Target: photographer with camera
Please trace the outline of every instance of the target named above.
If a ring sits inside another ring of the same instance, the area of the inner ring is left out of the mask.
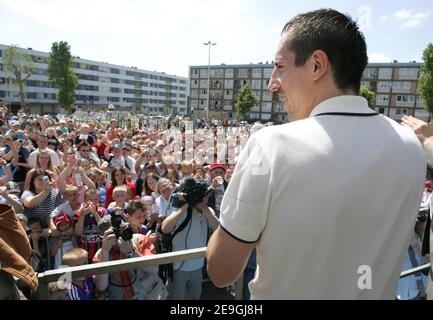
[[[101,234],[103,234],[102,247],[96,254],[94,258],[94,263],[112,261],[142,256],[155,254],[154,246],[150,240],[145,236],[139,233],[134,234],[129,224],[124,221],[124,208],[116,207],[105,217],[99,221],[98,226]],[[157,268],[152,267],[130,270],[97,275],[95,277],[95,284],[98,291],[105,291],[107,300],[160,300],[166,298],[167,292],[164,285],[157,275]]]
[[[205,180],[197,182],[191,177],[186,177],[180,187],[177,193],[172,194],[173,206],[178,208],[162,222],[162,231],[163,233],[172,235],[172,251],[177,251],[203,247],[207,245],[208,229],[214,230],[218,227],[219,222],[215,215],[213,210],[207,206],[208,198],[208,192]],[[198,300],[201,294],[202,285],[204,258],[184,261],[174,263],[172,280],[169,284],[169,299],[176,300],[183,300],[185,299]]]

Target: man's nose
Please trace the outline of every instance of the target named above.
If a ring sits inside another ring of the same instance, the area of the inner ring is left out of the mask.
[[[275,74],[275,71],[273,72],[268,85],[268,90],[271,91],[278,91],[279,89],[279,83],[278,79]]]

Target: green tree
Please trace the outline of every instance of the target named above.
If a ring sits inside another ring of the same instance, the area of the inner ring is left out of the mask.
[[[369,90],[367,87],[364,86],[360,88],[360,95],[366,99],[368,103],[368,106],[372,109],[374,109],[376,104],[375,99],[375,93]]]
[[[5,71],[12,73],[14,77],[9,78],[12,80],[13,84],[18,86],[21,108],[25,110],[26,108],[25,102],[26,98],[25,89],[26,81],[36,70],[35,64],[32,59],[31,55],[19,51],[18,47],[12,44],[9,48],[5,49],[4,54],[4,59]]]
[[[251,88],[247,83],[245,86],[243,86],[239,93],[238,97],[235,103],[236,112],[238,116],[240,116],[244,118],[249,114],[251,110],[258,101],[258,100],[255,95],[253,95]]]
[[[58,43],[56,41],[52,46],[49,58],[48,72],[49,80],[54,81],[59,91],[57,96],[58,102],[62,107],[68,111],[70,111],[75,102],[75,90],[78,85],[78,81],[73,69],[73,58],[70,51],[70,47],[67,42],[62,41]]]
[[[433,114],[433,44],[429,43],[425,50],[423,52],[423,59],[424,63],[421,67],[421,77],[419,78],[417,90],[422,97],[423,102],[426,108],[431,115]]]

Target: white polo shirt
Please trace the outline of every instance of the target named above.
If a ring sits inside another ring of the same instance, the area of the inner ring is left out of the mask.
[[[404,257],[415,222],[422,194],[426,168],[425,157],[420,143],[412,131],[381,115],[368,116],[318,115],[322,113],[336,112],[372,114],[364,98],[353,96],[340,96],[323,101],[312,112],[309,118],[278,126],[267,127],[252,135],[241,154],[222,203],[220,221],[223,228],[233,236],[243,241],[257,242],[257,272],[250,286],[252,299],[394,299]],[[371,269],[371,290],[369,282]]]

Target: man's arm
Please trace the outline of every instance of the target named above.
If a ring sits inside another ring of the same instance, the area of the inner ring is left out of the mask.
[[[187,209],[188,208],[188,204],[184,204],[182,207],[172,214],[165,219],[162,223],[161,228],[162,232],[167,233],[172,233],[175,228],[178,221],[182,216]]]
[[[411,116],[404,116],[401,120],[401,124],[413,130],[416,135],[421,143],[425,151],[427,162],[429,167],[433,168],[433,129],[428,123],[418,119]]]
[[[223,288],[235,282],[244,270],[252,250],[255,246],[255,243],[249,243],[238,240],[229,234],[220,226],[219,226],[210,239],[207,248],[206,258],[207,260],[207,271],[210,278],[216,287]],[[230,260],[226,258],[230,256]]]

